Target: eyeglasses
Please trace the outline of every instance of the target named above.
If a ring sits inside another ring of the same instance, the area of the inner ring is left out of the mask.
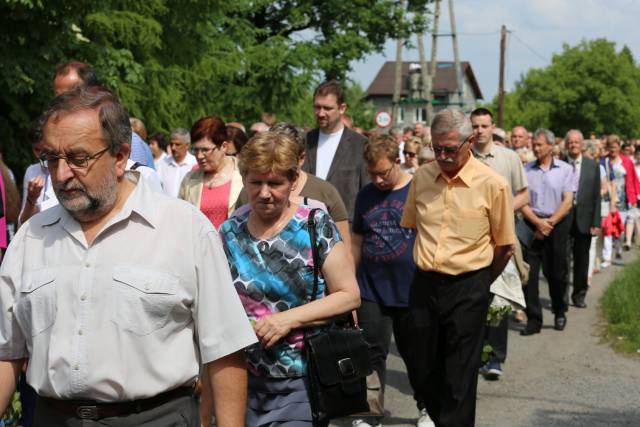
[[[432,149],[435,155],[438,156],[444,151],[445,155],[451,156],[457,154],[462,147],[466,142],[470,141],[473,135],[471,135],[462,142],[456,147],[448,147],[438,146],[434,144],[432,144]]]
[[[189,151],[194,155],[196,156],[201,153],[206,156],[207,155],[208,155],[213,151],[217,149],[217,147],[199,148],[201,147],[191,147]]]
[[[48,153],[40,156],[39,160],[42,167],[53,169],[57,168],[59,160],[64,159],[69,167],[70,169],[79,170],[89,168],[89,162],[98,158],[104,153],[108,151],[111,148],[107,147],[91,155],[79,157],[71,156],[62,156]]]
[[[413,158],[417,156],[417,154],[418,153],[414,152],[403,151],[403,155],[406,157],[408,157]]]
[[[385,171],[381,172],[374,172],[367,170],[368,175],[373,179],[378,178],[380,178],[384,180],[387,179],[391,172],[394,168],[395,164]]]

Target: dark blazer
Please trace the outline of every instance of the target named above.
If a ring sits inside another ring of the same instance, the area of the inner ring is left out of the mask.
[[[601,197],[600,193],[601,183],[599,165],[593,160],[582,156],[581,160],[580,173],[576,202],[573,209],[573,213],[575,216],[576,224],[579,232],[585,234],[590,234],[590,227],[601,227]]]
[[[364,144],[368,140],[363,136],[345,127],[343,133],[330,167],[326,180],[336,187],[347,209],[350,222],[353,218],[356,196],[360,189],[370,182],[363,157]],[[311,174],[315,175],[319,132],[317,128],[308,132],[306,136],[307,147],[306,152],[306,159],[302,169]]]

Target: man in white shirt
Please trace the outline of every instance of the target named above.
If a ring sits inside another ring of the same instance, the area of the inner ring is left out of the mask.
[[[318,127],[310,131],[306,136],[307,144],[306,162],[303,166],[303,170],[329,182],[336,187],[347,209],[350,222],[353,218],[356,195],[369,181],[363,156],[364,146],[366,138],[345,127],[342,120],[347,108],[344,98],[343,89],[337,81],[333,80],[320,84],[314,93],[314,111]]]
[[[182,128],[177,128],[171,135],[169,145],[171,149],[172,155],[165,158],[159,163],[158,172],[166,194],[173,197],[177,197],[182,180],[187,173],[192,170],[197,163],[195,156],[188,152],[189,146],[191,141],[189,131]]]
[[[39,395],[34,426],[80,426],[98,424],[109,426],[161,426],[198,424],[198,403],[192,387],[199,374],[206,375],[214,391],[217,426],[244,426],[247,376],[242,349],[257,340],[234,288],[219,236],[204,215],[187,203],[152,191],[136,171],[126,171],[131,133],[128,117],[117,97],[105,89],[94,87],[67,92],[53,101],[45,117],[43,148],[59,205],[34,216],[18,231],[0,271],[0,413],[4,413],[15,387],[15,378],[26,358],[30,359],[26,379]]]

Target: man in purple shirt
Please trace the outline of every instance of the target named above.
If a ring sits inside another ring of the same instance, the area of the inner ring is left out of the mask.
[[[553,133],[546,129],[537,129],[534,134],[532,149],[537,160],[524,165],[529,185],[530,203],[521,209],[526,223],[534,232],[534,239],[524,250],[525,259],[530,265],[529,277],[525,289],[526,311],[528,320],[525,328],[520,334],[526,336],[539,333],[542,325],[542,309],[539,298],[539,273],[541,265],[545,276],[548,282],[554,316],[554,328],[560,331],[565,329],[567,305],[564,297],[567,289],[568,253],[568,240],[570,225],[567,215],[572,207],[574,193],[577,189],[577,179],[572,166],[563,161],[554,159],[552,153],[555,138]]]

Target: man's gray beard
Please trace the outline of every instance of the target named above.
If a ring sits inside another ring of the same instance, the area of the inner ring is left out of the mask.
[[[107,173],[98,185],[97,189],[91,193],[87,192],[85,186],[75,179],[68,181],[64,184],[58,185],[53,188],[60,203],[69,213],[74,218],[79,222],[83,222],[93,220],[105,213],[114,205],[117,197],[118,181],[115,173]],[[74,189],[79,190],[81,194],[70,200],[65,200],[62,196],[61,189]]]

